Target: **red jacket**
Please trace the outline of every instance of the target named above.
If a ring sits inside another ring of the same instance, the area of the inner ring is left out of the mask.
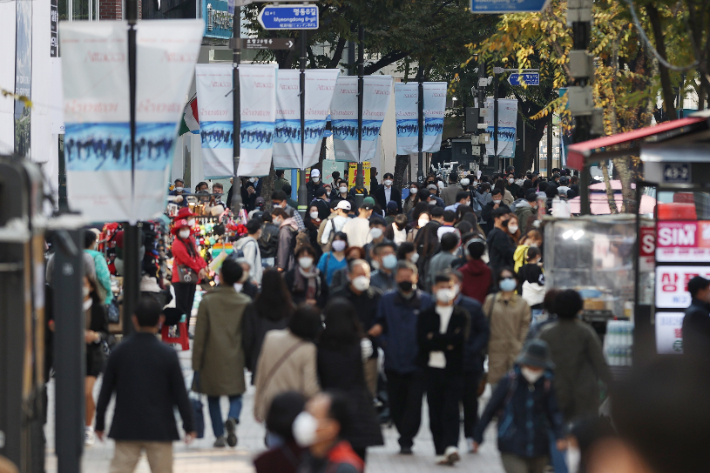
[[[174,262],[172,270],[172,282],[176,283],[180,282],[179,274],[177,269],[179,265],[185,265],[191,268],[197,273],[208,265],[200,255],[194,239],[191,235],[189,239],[184,241],[177,237],[174,240],[172,246],[172,253],[174,258]],[[190,257],[187,248],[186,243],[191,245],[194,250],[195,257]]]
[[[492,270],[481,260],[469,260],[464,266],[459,269],[463,276],[462,291],[463,295],[470,297],[482,304],[492,288]]]
[[[364,462],[353,450],[349,442],[347,441],[341,441],[331,449],[328,455],[329,466],[336,466],[332,471],[336,470],[338,465],[345,463],[353,466],[360,472],[364,472]],[[330,471],[327,467],[325,471]]]

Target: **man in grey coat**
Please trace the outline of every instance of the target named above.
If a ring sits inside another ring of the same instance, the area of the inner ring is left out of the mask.
[[[242,321],[246,307],[251,303],[251,298],[237,291],[234,286],[242,278],[243,270],[239,263],[228,258],[222,265],[220,284],[204,296],[199,307],[193,348],[192,363],[195,374],[193,382],[193,390],[207,395],[210,415],[215,439],[214,447],[237,446],[236,428],[242,406],[242,394],[247,390],[244,377],[245,359],[242,341]],[[226,422],[222,420],[220,405],[220,396],[228,396],[230,407]],[[228,434],[225,440],[225,428]]]
[[[447,269],[450,269],[453,261],[458,258],[454,254],[458,247],[460,240],[459,232],[453,231],[444,234],[441,239],[441,248],[440,252],[433,256],[429,264],[429,266],[426,281],[426,290],[430,292],[433,286],[436,275]]]
[[[457,202],[456,196],[460,192],[464,190],[458,183],[458,176],[456,172],[452,172],[449,176],[449,185],[442,190],[440,196],[444,201],[444,206],[450,206]]]

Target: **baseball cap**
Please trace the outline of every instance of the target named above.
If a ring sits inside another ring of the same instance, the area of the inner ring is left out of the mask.
[[[319,187],[315,192],[315,196],[318,197],[322,196],[326,194],[325,188],[323,187]]]
[[[342,209],[347,211],[351,210],[351,207],[350,203],[346,200],[341,200],[336,206],[335,208],[338,209]]]
[[[361,209],[368,210],[373,210],[374,208],[374,204],[365,200],[363,200],[363,202],[360,206],[359,208]]]
[[[387,209],[390,210],[394,210],[398,209],[398,206],[396,202],[394,201],[389,201],[387,204]]]
[[[691,296],[695,297],[695,294],[700,290],[706,288],[710,285],[710,280],[707,279],[701,276],[694,276],[688,283],[687,288],[691,295]]]
[[[313,177],[320,177],[320,171],[317,169],[313,169],[310,174],[312,178]]]

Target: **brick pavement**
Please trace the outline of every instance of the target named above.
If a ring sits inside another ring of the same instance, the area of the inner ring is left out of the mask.
[[[175,443],[175,473],[250,473],[254,471],[251,461],[254,455],[264,450],[264,427],[254,420],[252,412],[254,389],[250,388],[244,396],[244,405],[238,429],[239,445],[234,449],[212,449],[214,438],[205,399],[204,415],[206,426],[204,439],[199,439],[189,446],[182,443]],[[372,473],[416,473],[435,472],[449,467],[435,466],[433,444],[427,423],[426,402],[424,402],[423,422],[415,442],[413,457],[398,455],[397,433],[393,427],[382,427],[386,445],[368,450],[367,472]],[[493,427],[488,428],[485,441],[478,454],[466,454],[463,438],[460,446],[463,458],[455,469],[479,473],[504,473],[495,444],[495,432]],[[94,446],[86,448],[83,457],[83,471],[94,473],[107,472],[113,452],[113,440],[102,443],[97,440]],[[46,461],[48,473],[56,473],[56,457],[54,453],[54,382],[49,384],[49,418],[46,430],[48,443]],[[190,361],[190,352],[179,352],[186,380],[191,378]],[[135,471],[139,473],[146,473],[150,471],[144,457]],[[112,404],[107,415],[107,431],[113,414]],[[223,413],[227,413],[227,399],[223,398]],[[100,379],[94,391],[97,398],[100,387]]]

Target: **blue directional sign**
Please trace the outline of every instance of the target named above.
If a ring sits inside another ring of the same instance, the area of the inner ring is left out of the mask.
[[[540,86],[540,77],[538,72],[531,72],[529,73],[515,73],[511,74],[508,78],[508,82],[513,86],[520,86],[524,85],[531,86]]]
[[[505,13],[528,12],[541,12],[547,5],[550,0],[471,0],[471,10],[473,13],[484,14]]]
[[[304,30],[314,30],[319,28],[319,11],[318,6],[312,5],[289,6],[287,5],[271,5],[265,7],[258,16],[258,20],[262,27],[267,30],[291,30],[295,29]]]

